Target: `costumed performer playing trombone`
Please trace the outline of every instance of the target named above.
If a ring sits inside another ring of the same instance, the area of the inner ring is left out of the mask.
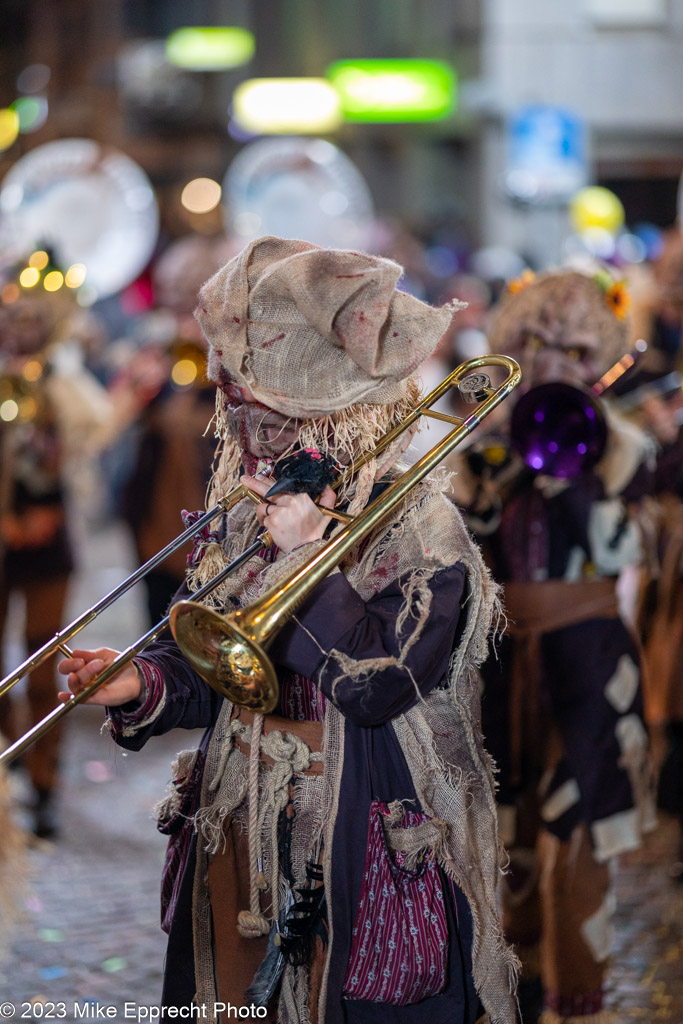
[[[488,636],[497,607],[496,588],[441,483],[428,479],[413,488],[397,509],[318,585],[269,648],[279,680],[279,702],[273,714],[253,713],[222,698],[194,672],[171,639],[157,642],[90,700],[106,706],[115,742],[131,750],[174,728],[207,728],[200,750],[180,753],[158,827],[170,836],[163,887],[164,926],[169,932],[163,1003],[268,1007],[268,1018],[284,1024],[382,1021],[474,1024],[486,1011],[495,1024],[515,1024],[515,958],[502,940],[495,904],[499,857],[490,759],[482,748],[476,669],[486,655]],[[209,373],[218,385],[218,425],[226,443],[213,481],[213,498],[244,482],[261,496],[271,488],[270,470],[291,452],[307,448],[347,466],[377,443],[417,402],[414,368],[432,352],[450,322],[454,307],[435,309],[395,289],[402,268],[387,259],[268,236],[252,242],[202,287],[196,314],[210,346]],[[218,535],[206,537],[187,578],[190,592],[247,547],[265,524],[276,544],[221,584],[214,604],[226,612],[247,605],[318,551],[334,526],[306,494],[281,493],[256,506],[242,500],[225,518]],[[320,501],[355,516],[396,474],[396,464],[409,441],[408,429],[335,492],[326,487]],[[114,651],[78,651],[59,666],[75,694],[114,657]]]

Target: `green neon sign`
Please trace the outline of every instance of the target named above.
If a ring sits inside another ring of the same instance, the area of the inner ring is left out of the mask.
[[[361,59],[335,62],[327,68],[326,75],[339,94],[345,120],[356,122],[412,122],[440,120],[450,116],[456,108],[456,74],[451,66],[442,61],[411,59]]]
[[[245,29],[237,27],[183,27],[172,32],[167,39],[165,48],[167,60],[173,65],[190,70],[221,70],[241,66],[250,60],[255,50],[255,40],[253,34]]]

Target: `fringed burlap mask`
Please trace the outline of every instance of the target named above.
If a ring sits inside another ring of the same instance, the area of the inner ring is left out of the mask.
[[[289,416],[305,419],[335,412],[357,403],[384,404],[400,400],[406,393],[406,379],[434,350],[461,302],[437,309],[395,289],[402,268],[390,260],[351,251],[323,249],[304,241],[265,237],[252,242],[201,288],[196,316],[211,347],[209,374],[220,382],[226,374],[266,406]]]

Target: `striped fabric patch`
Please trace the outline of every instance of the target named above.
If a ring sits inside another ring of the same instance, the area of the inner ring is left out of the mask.
[[[365,867],[359,902],[353,929],[352,947],[344,985],[344,997],[351,1000],[368,1000],[384,1004],[409,1005],[441,993],[446,983],[448,944],[448,932],[443,884],[435,861],[428,849],[419,869],[409,870],[402,866],[403,856],[399,851],[393,857],[387,846],[383,820],[389,813],[386,803],[375,801],[371,804]],[[406,810],[400,826],[403,830],[430,821],[426,814]]]

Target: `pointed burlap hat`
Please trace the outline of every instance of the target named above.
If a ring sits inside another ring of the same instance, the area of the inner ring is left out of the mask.
[[[388,259],[346,250],[324,249],[307,242],[268,236],[253,241],[202,286],[195,315],[213,352],[213,357],[238,385],[248,388],[258,401],[287,415],[303,418],[325,415],[358,403],[382,404],[397,401],[406,394],[406,380],[433,351],[461,303],[435,308],[395,289],[403,268]]]

